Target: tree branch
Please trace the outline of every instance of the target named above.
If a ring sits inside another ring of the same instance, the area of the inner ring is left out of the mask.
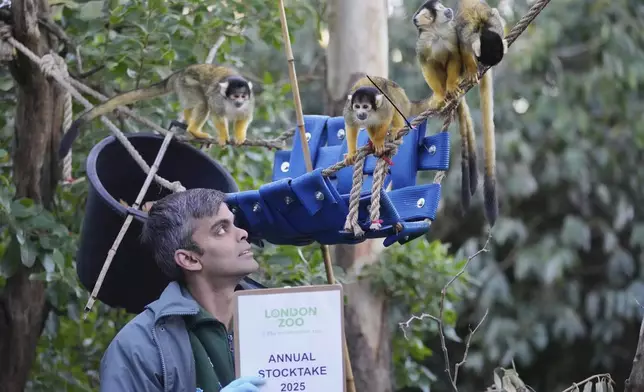
[[[644,317],[641,323],[638,341],[631,371],[629,377],[625,381],[625,385],[624,392],[644,392],[644,361],[641,360],[644,353]],[[643,307],[636,298],[635,300],[639,307]]]
[[[412,315],[406,322],[398,323],[406,339],[407,339],[406,331],[410,326],[411,322],[415,320],[422,320],[427,318],[432,320],[438,324],[439,335],[445,363],[445,369],[452,387],[453,391],[458,392],[457,383],[459,368],[466,362],[471,340],[473,336],[485,320],[488,314],[488,310],[486,310],[483,316],[474,329],[471,329],[466,341],[466,345],[462,360],[455,365],[454,374],[452,377],[451,368],[444,330],[443,313],[444,313],[445,299],[448,287],[456,281],[459,277],[463,275],[471,261],[482,253],[489,251],[488,246],[492,237],[491,230],[483,247],[468,258],[464,265],[458,273],[448,281],[441,291],[441,296],[439,306],[439,317],[424,313],[419,316]]]

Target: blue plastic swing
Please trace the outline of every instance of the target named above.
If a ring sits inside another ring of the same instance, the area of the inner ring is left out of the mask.
[[[228,193],[227,203],[236,214],[236,224],[249,232],[250,239],[255,241],[263,239],[273,244],[299,246],[317,242],[324,244],[352,244],[361,242],[368,238],[385,238],[384,245],[389,246],[395,242],[402,244],[421,236],[429,230],[430,224],[426,219],[434,221],[441,194],[441,184],[416,185],[417,170],[437,170],[446,171],[449,167],[450,144],[448,131],[425,137],[426,121],[408,133],[392,159],[394,163],[385,179],[384,189],[391,183],[391,192],[381,191],[380,216],[383,222],[380,229],[370,231],[369,208],[373,175],[377,159],[374,155],[367,156],[364,167],[365,178],[363,182],[358,221],[365,232],[364,236],[356,237],[352,233],[344,231],[344,225],[349,209],[349,197],[352,185],[353,166],[347,167],[328,177],[321,175],[323,170],[342,160],[347,150],[343,117],[333,117],[318,115],[304,115],[304,122],[314,171],[307,173],[301,146],[300,132],[295,132],[291,150],[282,150],[275,153],[272,181],[255,190]],[[359,131],[358,148],[368,143],[366,131]],[[397,223],[403,227],[398,233],[395,228]]]

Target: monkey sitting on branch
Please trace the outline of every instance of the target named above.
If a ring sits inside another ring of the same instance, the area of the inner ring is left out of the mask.
[[[105,114],[121,106],[174,93],[177,95],[183,109],[188,132],[198,139],[207,139],[211,136],[201,130],[210,116],[218,133],[218,144],[223,147],[229,140],[229,121],[233,121],[235,144],[240,145],[246,140],[248,126],[252,122],[255,102],[252,83],[244,78],[241,74],[229,67],[209,64],[195,64],[175,72],[163,80],[153,85],[119,94],[87,111],[74,121],[61,140],[59,156],[66,156],[74,141],[79,135],[81,127],[95,118]]]

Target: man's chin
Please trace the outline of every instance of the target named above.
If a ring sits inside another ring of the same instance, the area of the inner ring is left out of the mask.
[[[247,257],[240,258],[238,266],[240,270],[240,274],[241,273],[245,276],[251,273],[255,272],[259,269],[259,265],[257,261],[251,256]]]

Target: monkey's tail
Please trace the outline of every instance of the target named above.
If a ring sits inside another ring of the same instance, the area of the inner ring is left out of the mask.
[[[155,84],[139,89],[134,90],[115,96],[108,100],[92,108],[85,112],[71,124],[70,128],[65,133],[60,143],[58,155],[61,159],[68,153],[75,139],[79,136],[81,127],[95,118],[110,112],[118,107],[130,104],[135,102],[160,96],[167,94],[172,91],[173,75]]]
[[[466,99],[463,97],[459,102],[457,109],[459,131],[461,140],[461,161],[462,175],[461,202],[463,213],[469,208],[471,195],[475,194],[478,184],[478,173],[477,162],[476,143],[471,115]]]
[[[480,83],[480,93],[481,103],[482,121],[484,140],[484,160],[485,164],[484,171],[484,208],[486,219],[489,222],[490,226],[494,226],[498,213],[498,202],[496,192],[496,178],[495,135],[493,94],[493,82],[492,69],[489,69],[483,76]]]
[[[464,127],[463,132],[465,132],[468,142],[467,146],[468,148],[469,172],[470,184],[470,192],[473,196],[478,186],[478,173],[476,139],[474,129],[473,121],[471,116],[469,107],[464,96],[461,100],[457,109],[459,117],[459,127]]]

